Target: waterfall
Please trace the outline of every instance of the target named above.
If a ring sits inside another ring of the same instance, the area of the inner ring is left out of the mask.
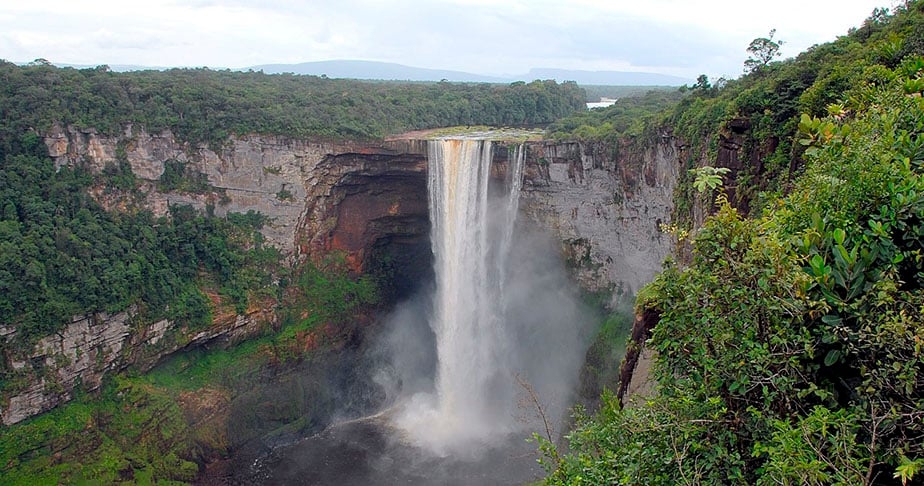
[[[488,140],[435,140],[430,142],[431,161],[428,184],[432,230],[431,237],[435,259],[436,293],[434,300],[434,315],[431,324],[436,336],[438,357],[437,390],[438,412],[452,429],[464,429],[477,434],[474,425],[489,430],[504,426],[505,416],[497,417],[498,410],[508,411],[505,402],[515,390],[505,390],[509,371],[504,354],[507,338],[504,327],[503,288],[516,214],[519,182],[512,184],[502,204],[491,208],[488,204],[499,202],[489,196],[490,165],[493,158],[492,142]],[[519,177],[511,169],[512,181]]]
[[[490,140],[462,139],[441,139],[429,141],[428,199],[431,224],[431,243],[434,256],[435,290],[430,325],[436,337],[437,367],[435,394],[424,398],[403,422],[404,428],[420,430],[415,434],[437,450],[447,444],[485,440],[516,427],[512,411],[516,408],[517,390],[513,375],[516,364],[510,360],[510,334],[506,326],[505,282],[508,278],[525,151],[521,146],[510,150],[508,177],[500,195],[491,180],[491,165],[494,147]]]
[[[433,139],[428,146],[428,195],[435,280],[427,317],[435,342],[435,377],[430,388],[409,392],[392,422],[417,444],[439,455],[477,454],[505,437],[528,436],[527,429],[538,430],[536,409],[522,406],[525,392],[520,377],[543,402],[542,407],[549,417],[563,417],[572,398],[579,368],[584,356],[589,320],[565,271],[555,242],[540,229],[516,224],[527,148],[523,145],[509,148],[505,181],[491,167],[495,146],[490,139]],[[410,334],[405,334],[395,353],[412,359],[421,344]],[[413,371],[395,382],[413,382]]]
[[[500,219],[501,225],[496,231],[502,236],[500,244],[497,270],[501,272],[497,278],[501,282],[499,294],[503,304],[507,302],[503,292],[506,286],[507,272],[507,264],[513,245],[514,229],[518,212],[520,192],[522,187],[523,171],[525,163],[526,147],[522,144],[517,144],[508,154],[508,169],[506,185],[506,197]]]

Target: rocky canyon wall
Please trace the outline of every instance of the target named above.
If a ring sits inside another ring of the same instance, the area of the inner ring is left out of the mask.
[[[269,218],[261,230],[267,243],[276,247],[293,263],[304,258],[317,258],[334,251],[343,251],[356,272],[365,271],[371,255],[394,255],[399,265],[405,255],[427,248],[426,153],[414,152],[412,143],[394,144],[392,148],[378,144],[316,142],[269,136],[232,137],[222,147],[196,146],[177,140],[169,131],[153,133],[128,125],[118,136],[104,136],[94,131],[56,125],[44,138],[55,167],[79,165],[97,174],[118,163],[128,163],[139,184],[138,194],[127,195],[106,187],[92,187],[93,196],[108,210],[119,211],[136,205],[158,216],[167,214],[171,205],[190,205],[200,210],[211,208],[219,217],[232,212],[258,211]],[[28,353],[2,343],[17,340],[15,323],[0,323],[0,358],[18,381],[0,396],[0,423],[10,425],[70,400],[77,388],[92,391],[99,387],[106,373],[132,366],[145,370],[166,355],[187,347],[216,342],[232,342],[252,336],[278,321],[272,303],[253,302],[242,316],[223,308],[213,308],[213,322],[205,330],[190,330],[184,323],[171,321],[143,322],[134,309],[112,315],[103,313],[75,317],[61,332],[40,340]],[[159,182],[170,163],[181,163],[189,174],[200,175],[208,184],[192,192],[164,191]]]
[[[591,291],[610,292],[614,300],[632,296],[660,270],[662,262],[671,253],[673,244],[669,235],[662,232],[660,225],[670,224],[674,190],[678,177],[678,150],[672,138],[666,137],[656,144],[640,148],[628,143],[615,147],[599,144],[586,144],[574,142],[544,142],[531,145],[521,207],[529,219],[554,231],[562,242],[564,253],[582,286]]]
[[[115,163],[127,163],[139,182],[140,198],[131,200],[158,215],[166,215],[171,205],[191,205],[199,209],[211,208],[219,217],[230,212],[258,211],[270,219],[262,230],[267,243],[279,248],[292,264],[307,259],[317,261],[334,252],[342,254],[350,268],[357,273],[383,271],[389,274],[397,297],[412,292],[431,272],[426,180],[426,141],[407,136],[377,144],[296,140],[271,136],[233,137],[220,147],[193,145],[178,140],[168,131],[153,134],[129,125],[118,136],[105,136],[93,131],[57,125],[44,138],[57,167],[80,165],[98,173]],[[670,138],[639,150],[630,145],[610,147],[569,142],[529,142],[524,186],[520,206],[525,222],[547,228],[562,242],[562,249],[581,285],[592,291],[608,292],[614,302],[622,295],[631,295],[652,278],[671,249],[671,239],[659,231],[659,224],[669,222],[678,168],[676,147]],[[98,389],[106,373],[132,366],[147,369],[164,356],[183,348],[210,342],[246,339],[277,320],[273,307],[254,303],[244,315],[215,312],[215,322],[205,330],[190,332],[178,321],[141,322],[133,309],[113,315],[103,314],[77,316],[61,333],[42,339],[28,354],[13,353],[8,345],[0,348],[6,366],[19,371],[22,383],[0,399],[0,420],[7,426],[71,400],[76,389]],[[208,182],[206,187],[194,192],[164,191],[158,183],[169,163],[179,163]],[[128,198],[98,186],[93,194],[108,210],[124,210]],[[15,323],[0,323],[0,342],[15,339]],[[499,144],[495,162],[501,173],[507,157],[504,144]]]

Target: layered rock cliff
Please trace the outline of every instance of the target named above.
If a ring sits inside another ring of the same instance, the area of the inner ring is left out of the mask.
[[[331,143],[255,135],[230,139],[221,147],[195,146],[177,140],[169,131],[155,134],[128,125],[119,136],[107,137],[90,130],[56,126],[44,138],[56,166],[81,165],[98,173],[113,163],[127,163],[140,182],[141,206],[163,216],[171,205],[190,205],[220,214],[255,211],[270,217],[262,231],[267,242],[278,248],[293,263],[306,259],[319,260],[334,252],[341,253],[355,273],[377,272],[390,278],[395,298],[407,294],[428,277],[431,268],[426,180],[426,141],[406,137],[381,144]],[[614,148],[576,143],[529,142],[521,209],[528,221],[551,230],[562,242],[562,250],[582,285],[592,291],[610,292],[615,302],[619,295],[630,295],[652,278],[671,249],[670,240],[659,231],[659,224],[669,222],[673,189],[678,176],[677,151],[670,137],[652,147],[636,150],[628,146]],[[0,397],[0,419],[8,426],[69,400],[78,386],[90,391],[99,387],[105,373],[131,366],[147,369],[168,353],[207,342],[244,339],[276,321],[275,312],[256,303],[243,316],[218,312],[212,326],[194,333],[175,321],[141,322],[134,311],[75,317],[62,333],[42,339],[26,356],[3,349],[6,365],[18,370],[23,383],[9,396]],[[207,188],[193,192],[162,192],[157,183],[169,163],[180,163],[207,180]],[[120,210],[126,200],[99,188],[94,195],[110,210]],[[495,163],[501,176],[507,156],[505,144],[498,144]],[[15,339],[15,328],[9,324],[0,328],[0,340]]]
[[[672,138],[666,137],[653,146],[637,148],[630,144],[614,147],[601,144],[588,145],[575,142],[544,142],[531,145],[521,207],[531,220],[554,231],[562,242],[564,253],[582,286],[591,291],[611,292],[614,299],[624,296],[632,296],[660,270],[662,261],[671,253],[673,242],[661,229],[661,225],[670,223],[673,206],[673,194],[679,171],[678,150]]]
[[[292,263],[303,258],[319,258],[332,251],[345,251],[348,260],[360,262],[355,271],[364,271],[372,265],[363,255],[374,254],[401,262],[404,254],[419,254],[426,245],[425,155],[401,155],[384,146],[303,141],[265,135],[229,139],[224,146],[216,149],[179,142],[169,131],[155,134],[128,125],[119,136],[107,137],[90,130],[56,126],[44,138],[56,167],[79,165],[97,174],[113,164],[128,163],[139,182],[140,198],[97,187],[92,193],[109,210],[122,210],[128,204],[141,206],[159,216],[167,214],[171,205],[190,205],[202,211],[208,208],[220,216],[232,212],[256,211],[270,218],[261,230],[267,243],[277,247]],[[59,333],[40,340],[28,353],[11,346],[0,346],[5,366],[15,371],[18,383],[0,398],[0,421],[7,426],[52,408],[72,398],[77,387],[91,391],[99,387],[106,373],[132,366],[145,370],[164,356],[184,348],[216,341],[230,342],[245,339],[276,323],[277,317],[272,303],[253,302],[242,316],[215,304],[212,324],[204,330],[190,330],[184,323],[165,320],[145,323],[133,309],[113,315],[101,314],[78,316]],[[163,192],[158,183],[169,163],[183,163],[188,173],[202,175],[208,186],[193,192]],[[0,323],[0,342],[17,340],[15,323]],[[405,175],[413,173],[423,190],[409,190]],[[395,207],[394,197],[406,202]],[[311,243],[323,240],[327,243],[313,247]],[[379,178],[380,184],[369,184]]]
[[[188,164],[189,169],[206,177],[211,190],[200,193],[159,192],[154,187],[146,187],[143,205],[159,216],[167,213],[169,205],[186,204],[202,209],[212,203],[218,216],[233,212],[258,211],[271,220],[262,230],[267,241],[289,255],[295,248],[295,231],[305,209],[304,202],[309,189],[318,184],[316,168],[329,154],[373,151],[377,148],[358,144],[317,142],[269,136],[232,137],[220,148],[181,142],[169,131],[153,134],[129,124],[119,136],[107,137],[90,130],[56,126],[44,138],[56,166],[81,165],[99,173],[108,165],[123,160],[128,163],[136,177],[144,181],[155,182],[161,178],[169,161]]]

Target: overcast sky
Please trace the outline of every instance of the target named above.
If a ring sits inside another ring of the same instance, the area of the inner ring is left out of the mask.
[[[351,59],[393,62],[418,67],[456,70],[489,75],[520,75],[534,67],[655,72],[693,78],[700,74],[733,78],[741,74],[749,42],[775,28],[785,57],[793,56],[814,44],[830,41],[862,23],[875,7],[893,7],[893,0],[391,0],[0,0],[0,59],[22,63],[42,57],[54,63],[229,68],[238,68],[262,64]]]

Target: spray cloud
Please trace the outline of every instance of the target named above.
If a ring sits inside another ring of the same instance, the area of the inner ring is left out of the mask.
[[[386,340],[392,355],[392,385],[402,385],[403,400],[392,421],[418,445],[440,455],[457,455],[475,451],[528,428],[539,430],[538,424],[523,421],[532,414],[517,407],[524,392],[517,379],[527,382],[543,402],[545,415],[559,420],[570,400],[585,348],[589,320],[568,279],[555,245],[546,235],[516,222],[526,147],[511,147],[506,182],[491,180],[494,143],[485,139],[444,139],[430,141],[428,185],[435,281],[430,298],[399,306],[391,321],[391,337]],[[420,319],[412,317],[414,311],[426,313],[431,333],[420,333]],[[435,353],[420,350],[434,345]]]

